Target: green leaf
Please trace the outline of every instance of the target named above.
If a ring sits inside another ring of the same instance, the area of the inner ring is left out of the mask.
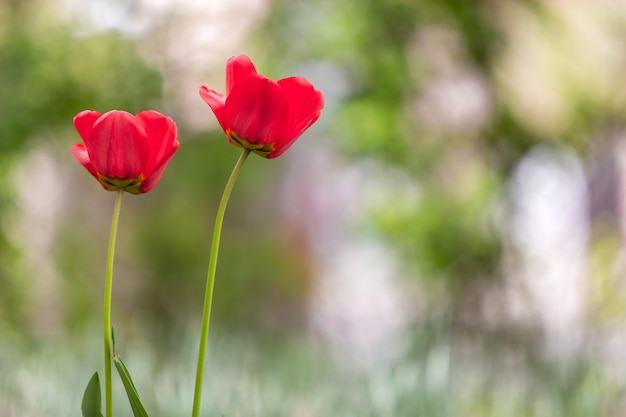
[[[127,368],[119,356],[115,355],[113,359],[116,367],[121,378],[127,394],[133,413],[135,417],[149,417],[139,398],[138,393],[131,378]]]
[[[126,391],[133,413],[135,417],[149,417],[139,398],[138,393],[127,368],[117,353],[115,347],[114,331],[112,331],[113,353],[113,361],[122,381]]]
[[[85,390],[81,404],[82,416],[85,417],[103,417],[101,410],[101,389],[98,374],[96,371],[90,379]]]

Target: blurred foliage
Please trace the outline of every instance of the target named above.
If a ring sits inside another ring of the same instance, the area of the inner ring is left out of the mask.
[[[520,121],[502,122],[509,117],[506,108],[497,109],[490,122],[479,132],[465,131],[453,136],[445,132],[435,132],[419,124],[411,114],[414,99],[438,73],[415,51],[422,31],[430,27],[444,28],[454,33],[458,42],[454,65],[473,68],[487,78],[491,77],[496,55],[505,37],[498,25],[498,17],[490,2],[469,3],[464,1],[396,1],[386,2],[319,2],[314,5],[305,1],[281,3],[274,10],[265,29],[270,33],[273,57],[299,60],[304,56],[331,61],[345,72],[352,83],[350,95],[334,114],[326,114],[335,122],[333,135],[339,139],[339,147],[355,157],[374,155],[382,162],[398,166],[419,182],[422,191],[420,203],[400,217],[393,211],[382,210],[375,218],[381,233],[409,259],[422,267],[424,278],[448,281],[454,291],[465,282],[494,274],[500,255],[500,235],[498,229],[489,218],[494,200],[502,186],[506,173],[524,154],[516,149],[516,141],[531,143],[524,136],[498,128],[519,125]],[[488,141],[498,141],[503,149],[497,152],[516,155],[514,160],[502,161],[493,151],[499,145]],[[309,32],[298,34],[293,26],[301,27],[305,15],[308,19]],[[477,172],[468,171],[464,159],[478,159],[469,163],[479,167]],[[316,41],[305,44],[305,37]],[[291,24],[278,24],[285,21],[295,22]],[[432,48],[445,48],[434,44]]]
[[[52,128],[66,127],[69,120],[81,109],[104,109],[121,108],[137,113],[160,97],[160,76],[139,58],[134,44],[120,34],[110,33],[77,38],[72,27],[59,23],[50,27],[41,27],[21,24],[20,16],[9,15],[3,25],[4,35],[0,41],[0,59],[3,64],[0,69],[0,95],[11,99],[3,100],[0,106],[0,134],[3,139],[0,145],[0,151],[4,153],[22,148],[31,140]]]
[[[421,190],[419,205],[399,216],[393,208],[384,205],[372,220],[379,225],[379,233],[421,271],[420,278],[447,282],[449,294],[463,294],[462,287],[476,279],[501,278],[500,265],[507,224],[500,215],[508,209],[507,190],[510,175],[533,146],[547,142],[575,148],[583,159],[589,154],[591,136],[602,140],[606,131],[622,127],[626,108],[618,71],[623,70],[623,49],[617,33],[623,32],[623,20],[606,12],[594,10],[592,23],[584,17],[591,14],[583,4],[567,8],[532,0],[505,2],[451,0],[441,1],[327,1],[316,2],[296,1],[278,3],[263,29],[267,34],[270,53],[277,66],[292,65],[297,61],[318,59],[335,66],[349,81],[349,93],[334,113],[324,115],[333,119],[333,136],[341,150],[357,158],[374,156],[382,163],[399,167],[416,181]],[[460,101],[473,99],[474,110],[482,106],[485,113],[465,110],[464,125],[454,126],[453,112]],[[483,103],[468,94],[464,82],[469,77],[482,91]],[[428,94],[437,88],[450,90],[431,100]],[[583,56],[592,49],[593,58]],[[571,64],[585,61],[584,67]]]
[[[301,415],[365,416],[372,417],[387,415],[402,417],[422,416],[445,417],[458,415],[524,417],[615,416],[623,409],[624,388],[616,384],[609,373],[602,371],[590,361],[583,361],[577,366],[569,367],[546,363],[515,350],[504,355],[486,343],[480,346],[481,357],[460,357],[454,347],[432,333],[420,331],[419,339],[423,341],[411,354],[392,364],[375,368],[368,372],[359,372],[337,365],[335,360],[298,339],[266,344],[246,337],[216,337],[211,344],[211,377],[206,380],[203,405],[204,415],[215,417],[230,414],[234,415],[291,417]],[[0,369],[6,379],[0,379],[0,412],[9,417],[21,415],[71,415],[77,413],[84,383],[90,376],[80,364],[96,362],[100,357],[95,338],[90,341],[72,340],[74,352],[67,350],[67,341],[46,344],[45,348],[8,347],[0,358]],[[163,362],[155,353],[152,345],[136,344],[125,358],[132,364],[135,383],[150,415],[188,416],[196,340],[184,337],[175,354]],[[115,384],[115,414],[128,415],[130,411],[120,384]],[[525,367],[525,371],[510,375],[512,354]],[[20,362],[19,372],[14,365]]]
[[[623,408],[624,382],[584,353],[571,360],[542,356],[541,331],[486,322],[481,314],[511,271],[503,271],[511,211],[510,180],[522,160],[539,144],[574,150],[586,166],[600,148],[612,146],[606,136],[622,131],[626,114],[626,87],[622,84],[625,19],[607,8],[537,1],[391,0],[297,0],[272,3],[267,15],[245,42],[255,50],[257,67],[272,78],[320,67],[319,82],[326,82],[327,107],[319,123],[318,139],[349,165],[371,161],[402,173],[417,193],[398,185],[398,195],[367,209],[363,234],[373,233],[402,257],[410,288],[426,289],[426,314],[416,319],[406,356],[369,374],[338,369],[336,360],[293,343],[277,343],[306,331],[307,311],[315,269],[313,253],[279,208],[288,162],[250,158],[239,179],[227,212],[219,260],[213,322],[227,334],[248,334],[240,343],[227,339],[219,347],[209,398],[227,414],[255,415],[534,416],[618,415]],[[38,365],[43,356],[37,318],[42,319],[49,338],[71,337],[48,356],[78,350],[80,354],[65,361],[96,363],[78,339],[89,334],[99,311],[109,217],[113,201],[71,157],[68,147],[79,140],[70,122],[81,109],[136,111],[169,107],[161,72],[147,64],[139,50],[140,39],[112,31],[97,33],[54,14],[51,1],[8,2],[0,10],[0,250],[0,333],[30,337],[33,342],[0,347],[0,374],[11,375],[0,382],[0,414],[36,407],[18,387],[53,385],[76,388],[41,400],[63,414],[69,399],[78,398],[87,373],[46,358],[52,380],[39,380]],[[123,357],[146,372],[135,372],[139,389],[155,385],[145,398],[164,415],[180,415],[188,402],[175,382],[187,378],[194,354],[187,332],[199,318],[215,210],[225,182],[238,155],[219,129],[200,132],[182,122],[179,126],[182,145],[156,190],[143,196],[125,196],[116,260],[114,321],[130,352]],[[11,234],[20,210],[14,172],[33,149],[46,148],[62,168],[58,186],[66,199],[51,255],[59,279],[55,294],[38,294],[42,281]],[[590,244],[590,321],[600,332],[622,320],[626,305],[619,265],[623,246],[617,216],[594,228]],[[16,362],[24,362],[25,373],[15,368]],[[57,374],[68,380],[55,385]],[[44,319],[60,315],[52,325]]]
[[[74,134],[70,127],[73,116],[81,110],[92,109],[103,112],[115,108],[137,112],[160,97],[160,75],[149,67],[138,57],[135,44],[119,34],[111,33],[80,37],[75,36],[75,27],[63,22],[42,2],[14,2],[0,17],[1,34],[0,41],[0,94],[3,98],[0,103],[0,217],[10,209],[19,210],[13,203],[16,193],[11,182],[13,167],[20,162],[19,156],[43,137],[56,136],[55,141],[67,144],[67,139]],[[9,226],[6,219],[0,233],[0,304],[9,323],[22,331],[28,329],[27,317],[30,309],[29,290],[29,278],[19,273],[19,250],[6,239],[5,230]]]
[[[332,114],[332,138],[343,153],[352,156],[355,163],[366,156],[407,173],[419,189],[419,198],[413,208],[397,210],[403,196],[393,197],[369,218],[380,236],[397,249],[420,281],[420,288],[433,289],[426,304],[451,319],[447,337],[459,337],[459,345],[467,343],[466,336],[487,340],[486,329],[498,325],[485,323],[483,313],[493,302],[492,294],[504,285],[503,278],[516,272],[502,269],[512,212],[509,184],[512,174],[533,147],[547,143],[557,149],[573,149],[587,167],[598,149],[612,146],[606,137],[623,133],[626,104],[621,74],[624,68],[624,15],[605,9],[590,8],[579,2],[568,6],[532,0],[503,2],[450,0],[444,1],[322,1],[314,3],[303,1],[278,2],[263,29],[275,66],[294,66],[302,60],[321,60],[346,77],[349,91]],[[519,367],[547,384],[525,381],[532,388],[504,410],[499,407],[507,401],[490,397],[499,390],[499,382],[490,381],[483,397],[464,405],[462,415],[611,415],[622,407],[620,384],[605,387],[614,401],[583,394],[601,391],[607,381],[587,369],[589,364],[562,366],[537,358]],[[587,301],[598,326],[598,315],[613,310],[613,320],[624,320],[622,254],[607,251],[601,233],[590,254],[594,272],[589,281],[595,296]],[[531,356],[536,355],[543,335],[534,328],[528,333],[505,320],[508,331],[517,332],[520,350]],[[513,354],[504,337],[490,339],[494,354]],[[447,415],[450,410],[430,409],[401,415]],[[619,232],[618,250],[623,252],[623,233]],[[437,317],[421,317],[420,326]],[[614,217],[609,228],[621,229]],[[436,403],[438,408],[452,399],[448,397]],[[465,99],[468,107],[459,106]]]
[[[158,322],[182,325],[197,315],[201,297],[197,297],[204,288],[210,241],[217,205],[227,179],[238,155],[238,150],[226,145],[221,133],[217,133],[211,137],[188,138],[187,148],[181,151],[168,169],[168,178],[160,185],[162,196],[180,194],[176,201],[170,202],[155,213],[139,210],[129,213],[131,223],[137,227],[136,241],[129,245],[137,252],[135,256],[139,269],[149,271],[147,282],[157,279],[156,283],[146,285],[146,289],[137,301],[146,318],[159,317]],[[284,307],[286,303],[298,306],[305,294],[299,284],[293,292],[293,280],[303,280],[301,276],[295,278],[287,262],[297,256],[297,248],[284,248],[281,242],[280,219],[270,217],[271,210],[269,197],[275,187],[277,170],[259,157],[247,162],[236,187],[237,191],[230,201],[225,221],[218,267],[219,275],[215,291],[219,294],[214,301],[216,321],[234,329],[242,326],[251,329],[263,322],[280,321],[277,317],[272,318],[272,310],[277,305]],[[302,307],[295,307],[294,314],[302,314]],[[190,179],[182,184],[174,178]],[[168,238],[155,239],[155,233]],[[146,200],[145,206],[155,203]]]

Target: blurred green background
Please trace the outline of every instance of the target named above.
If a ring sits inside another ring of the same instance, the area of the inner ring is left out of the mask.
[[[325,93],[326,105],[320,120],[281,158],[270,161],[252,156],[242,171],[227,212],[218,267],[203,407],[206,416],[395,416],[622,416],[626,411],[626,292],[623,224],[626,170],[626,5],[612,1],[317,0],[155,1],[108,0],[1,0],[0,7],[0,417],[79,415],[82,391],[93,371],[101,368],[100,326],[105,255],[114,194],[105,192],[71,156],[69,146],[80,141],[71,118],[81,110],[158,110],[177,120],[181,147],[158,186],[146,195],[124,197],[114,274],[113,318],[119,347],[152,416],[184,416],[190,414],[198,332],[211,233],[218,199],[240,151],[230,145],[197,91],[200,85],[224,91],[224,64],[230,55],[248,54],[262,73],[273,78],[302,74]],[[115,383],[116,416],[131,415],[119,383]]]

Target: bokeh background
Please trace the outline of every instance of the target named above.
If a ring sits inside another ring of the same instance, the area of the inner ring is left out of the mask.
[[[203,409],[206,416],[374,417],[457,416],[623,416],[626,412],[626,266],[623,217],[626,194],[626,1],[478,0],[213,0],[1,0],[0,13],[0,417],[79,416],[81,395],[92,372],[101,369],[100,323],[106,246],[114,194],[105,192],[72,157],[68,148],[80,140],[72,125],[73,116],[84,109],[141,111],[150,107],[177,120],[182,145],[158,186],[148,194],[124,198],[114,276],[113,318],[118,347],[152,416],[190,415],[200,316],[212,227],[218,200],[239,151],[228,145],[212,114],[197,92],[201,84],[223,92],[225,59],[247,53],[262,73],[273,78],[302,74],[324,92],[327,104],[320,121],[277,161],[250,157],[235,188],[227,214],[218,269]],[[131,415],[120,384],[115,382],[116,415]]]

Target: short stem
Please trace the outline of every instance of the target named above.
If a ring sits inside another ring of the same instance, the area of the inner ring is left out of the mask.
[[[111,364],[111,308],[113,269],[115,250],[117,232],[121,207],[122,198],[124,190],[120,189],[117,193],[112,219],[108,248],[106,267],[104,304],[103,313],[104,356],[105,370],[105,409],[106,417],[112,417],[112,387]]]
[[[227,204],[238,175],[244,163],[250,152],[248,149],[244,149],[235,166],[226,184],[218,209],[215,222],[208,269],[203,312],[202,324],[195,385],[192,417],[199,417],[200,410],[204,368],[209,330],[213,291],[217,264],[222,225]]]

